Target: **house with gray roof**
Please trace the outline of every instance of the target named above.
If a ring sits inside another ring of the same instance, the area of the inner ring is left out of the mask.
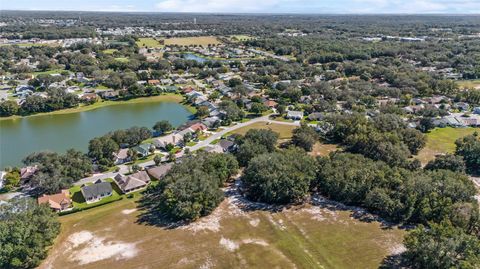
[[[302,119],[304,115],[302,111],[288,111],[287,114],[286,118],[289,119],[296,120],[300,120]]]
[[[114,180],[123,193],[129,193],[143,188],[147,186],[150,182],[150,178],[147,173],[148,172],[142,171],[137,171],[139,172],[126,176],[128,175],[117,174],[114,178]]]
[[[81,191],[81,192],[84,197],[87,204],[94,203],[101,200],[102,199],[111,196],[113,192],[113,190],[110,182],[106,182],[101,180],[97,180],[94,184],[90,185],[86,185],[82,186]]]
[[[173,166],[173,163],[168,163],[157,166],[148,169],[147,172],[151,177],[157,180],[160,180],[164,178]]]

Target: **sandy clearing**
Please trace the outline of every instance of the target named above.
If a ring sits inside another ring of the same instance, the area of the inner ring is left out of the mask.
[[[222,236],[222,237],[219,242],[219,244],[229,251],[232,252],[233,252],[239,248],[239,244],[229,239],[227,239]]]
[[[137,209],[125,209],[121,211],[122,213],[123,214],[128,215],[132,213],[137,211]]]
[[[70,245],[65,251],[64,254],[70,253],[68,254],[69,260],[76,262],[80,265],[84,265],[102,260],[113,258],[117,260],[133,258],[137,255],[138,251],[136,247],[136,243],[127,243],[119,241],[109,241],[103,237],[97,236],[88,231],[80,231],[82,232],[75,233],[70,236],[68,241]]]
[[[250,238],[242,240],[242,244],[254,244],[262,246],[269,246],[269,245],[265,240],[259,239],[253,239]]]
[[[254,227],[257,227],[259,224],[260,223],[260,219],[256,218],[252,218],[254,219],[249,220],[249,224]]]

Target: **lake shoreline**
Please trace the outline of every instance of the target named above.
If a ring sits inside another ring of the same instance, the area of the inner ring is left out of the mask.
[[[186,108],[190,113],[195,114],[197,110],[193,106],[183,103],[184,99],[181,94],[176,94],[168,93],[160,95],[156,96],[144,97],[135,98],[127,100],[113,101],[106,100],[97,102],[93,104],[89,105],[78,106],[78,107],[59,110],[48,112],[43,112],[25,116],[21,116],[17,115],[6,117],[0,117],[0,122],[8,120],[14,120],[40,116],[57,115],[76,113],[93,110],[104,107],[109,106],[127,104],[141,103],[162,102],[173,102],[181,104],[186,107]]]

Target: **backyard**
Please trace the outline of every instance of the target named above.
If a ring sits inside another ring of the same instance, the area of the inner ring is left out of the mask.
[[[404,231],[375,221],[362,221],[357,218],[365,212],[352,208],[348,208],[326,201],[285,209],[273,210],[262,205],[245,201],[236,194],[227,197],[221,205],[209,216],[203,218],[194,223],[180,227],[153,225],[139,222],[138,216],[142,213],[138,206],[136,198],[132,199],[125,198],[120,201],[85,211],[61,217],[62,228],[59,236],[49,255],[40,268],[175,268],[377,268],[387,255],[399,253],[404,249],[402,242]]]

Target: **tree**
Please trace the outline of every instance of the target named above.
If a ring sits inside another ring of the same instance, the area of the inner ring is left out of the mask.
[[[18,114],[20,107],[15,101],[11,100],[6,100],[8,101],[1,102],[0,105],[0,116],[5,117],[6,117]]]
[[[146,197],[144,202],[154,206],[150,208],[152,213],[165,215],[176,220],[184,220],[191,221],[211,213],[219,204],[223,199],[223,193],[220,189],[224,182],[237,173],[238,169],[238,164],[233,156],[226,154],[219,154],[213,153],[199,152],[195,155],[189,155],[183,158],[181,163],[175,164],[162,182],[152,189]]]
[[[413,268],[425,268],[429,269],[444,268],[476,268],[480,263],[480,239],[476,236],[467,234],[460,228],[456,228],[448,223],[436,224],[431,222],[429,229],[421,225],[407,235],[405,239],[405,245],[407,249],[405,256],[407,260]]]
[[[163,121],[156,122],[154,126],[153,125],[153,130],[154,130],[158,133],[162,133],[162,134],[170,131],[173,130],[173,127],[170,122],[166,120],[161,120]]]
[[[201,106],[197,108],[196,116],[199,118],[203,118],[208,116],[210,112],[207,106]]]
[[[262,103],[257,103],[255,102],[251,104],[250,112],[257,114],[261,114],[269,109],[269,108]]]
[[[462,157],[460,156],[456,156],[452,154],[448,154],[444,155],[440,155],[435,158],[435,160],[430,161],[425,167],[425,169],[430,170],[434,170],[443,169],[450,170],[456,172],[465,172],[465,164]]]
[[[246,196],[250,199],[268,203],[280,204],[293,203],[302,201],[307,194],[311,183],[315,177],[315,161],[302,150],[297,148],[291,148],[291,149],[270,153],[263,154],[253,158],[249,163],[242,178],[245,189]]]
[[[37,205],[34,200],[24,198],[10,200],[9,202],[0,206],[0,268],[33,268],[39,265],[42,260],[47,257],[47,248],[52,245],[54,240],[60,231],[60,224],[55,215],[48,206],[42,205]]]
[[[314,144],[316,143],[318,139],[318,135],[314,128],[311,127],[306,124],[302,124],[301,126],[293,130],[293,134],[292,139],[293,144],[297,146],[302,148],[307,151],[311,151],[312,149]]]
[[[475,174],[480,174],[480,140],[477,134],[475,134],[459,139],[455,142],[456,148],[455,154],[463,157],[467,170],[467,172]]]
[[[435,126],[432,118],[424,117],[420,120],[418,128],[421,132],[426,133],[432,129],[436,127]]]
[[[88,156],[95,160],[99,161],[100,164],[109,166],[113,165],[113,153],[119,151],[119,146],[112,138],[104,136],[105,137],[100,137],[90,140],[88,150]]]
[[[404,144],[406,144],[411,154],[416,155],[426,144],[426,136],[419,131],[414,129],[402,129],[399,133],[400,137]]]
[[[243,138],[239,139],[239,148],[236,155],[238,161],[242,166],[246,166],[251,159],[256,156],[264,153],[273,152],[275,149],[279,134],[270,130],[256,129],[252,129],[247,132]]]
[[[161,163],[162,159],[162,156],[158,154],[156,156],[155,154],[154,160],[153,158],[155,165],[159,166],[158,165]]]

